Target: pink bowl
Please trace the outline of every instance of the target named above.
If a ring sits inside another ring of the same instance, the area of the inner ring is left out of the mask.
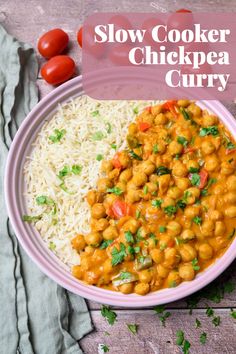
[[[57,109],[58,104],[67,101],[71,98],[79,96],[83,94],[82,83],[81,77],[78,77],[62,85],[54,90],[39,102],[26,118],[20,127],[11,146],[7,162],[5,176],[5,196],[8,213],[15,233],[20,243],[29,256],[45,274],[63,287],[85,298],[102,303],[118,306],[138,308],[168,303],[185,297],[197,291],[211,282],[225,270],[236,257],[236,238],[223,256],[207,269],[196,277],[193,281],[181,283],[178,287],[166,289],[151,293],[143,297],[134,294],[126,295],[83,284],[74,278],[71,274],[68,267],[59,260],[47,247],[36,230],[32,225],[22,222],[21,218],[26,209],[23,194],[24,183],[23,182],[23,168],[26,156],[30,155],[31,145],[45,121],[51,118]],[[201,107],[207,109],[218,116],[231,132],[236,137],[236,122],[233,117],[229,112],[219,101],[199,101],[198,103]]]

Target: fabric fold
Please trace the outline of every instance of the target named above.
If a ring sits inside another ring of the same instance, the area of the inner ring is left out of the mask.
[[[24,354],[55,354],[59,353],[70,354],[78,354],[82,353],[77,341],[92,330],[91,319],[84,299],[69,292],[62,288],[43,274],[29,258],[18,243],[9,223],[4,202],[4,194],[3,177],[7,154],[13,138],[22,121],[38,101],[38,92],[36,84],[38,68],[35,52],[29,45],[21,43],[11,36],[0,26],[0,216],[0,303],[1,307],[0,326],[0,340],[1,352],[9,354],[19,353]]]

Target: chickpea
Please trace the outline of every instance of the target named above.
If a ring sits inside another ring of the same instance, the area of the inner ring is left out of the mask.
[[[196,258],[197,254],[195,248],[188,244],[184,244],[179,247],[179,252],[183,261],[185,262],[189,262]]]
[[[157,184],[159,183],[159,176],[155,175],[157,174],[153,174],[149,176],[150,183],[151,182]]]
[[[154,172],[156,168],[155,163],[154,165],[151,161],[147,160],[145,161],[140,164],[140,168],[142,172],[143,172],[147,175],[149,176],[150,175]]]
[[[109,180],[115,180],[119,177],[120,171],[120,169],[116,168],[112,170],[113,171],[108,172],[107,176]]]
[[[189,187],[190,183],[189,179],[187,178],[177,178],[175,182],[178,188],[182,191],[184,191]]]
[[[176,221],[170,221],[167,225],[167,230],[168,234],[174,237],[180,234],[182,228],[180,224]]]
[[[195,160],[187,160],[186,162],[186,166],[189,172],[191,169],[199,169],[199,165],[197,161]]]
[[[141,295],[146,295],[149,291],[150,289],[149,284],[145,283],[139,283],[136,285],[135,286],[134,290],[136,294]]]
[[[160,113],[162,112],[162,105],[156,105],[151,107],[151,112],[153,116],[155,116]]]
[[[140,173],[134,175],[132,179],[133,183],[138,187],[142,186],[143,185],[147,182],[147,176],[144,172],[140,172]]]
[[[168,189],[171,178],[169,174],[167,175],[163,175],[158,177],[158,181],[160,193],[163,195],[167,190]]]
[[[236,189],[236,176],[234,175],[232,175],[228,177],[226,182],[227,188],[230,191],[234,191],[235,193]]]
[[[178,272],[179,271],[171,270],[167,278],[167,282],[169,287],[175,287],[181,283],[181,279]]]
[[[180,107],[182,107],[186,108],[190,103],[190,101],[185,99],[182,99],[177,101],[177,105]]]
[[[202,113],[202,111],[200,107],[193,103],[192,103],[188,106],[187,110],[193,114],[193,116],[198,117],[200,117]]]
[[[138,190],[132,189],[128,189],[128,191],[126,197],[126,201],[131,204],[135,203],[136,202],[140,201],[141,197],[141,192]]]
[[[223,221],[216,221],[214,234],[216,235],[214,236],[220,236],[224,235],[225,231],[226,231],[226,227]]]
[[[79,234],[74,238],[73,238],[71,242],[72,246],[76,251],[80,251],[84,249],[86,245],[86,243],[83,235]]]
[[[98,219],[102,218],[106,216],[106,212],[104,207],[102,203],[97,203],[93,205],[91,209],[91,215],[93,218]]]
[[[236,193],[234,192],[230,192],[224,195],[224,202],[227,203],[236,203]]]
[[[202,121],[202,125],[203,127],[207,127],[212,126],[218,123],[218,119],[217,117],[213,115],[207,115],[209,114],[205,115],[204,114]]]
[[[108,160],[109,161],[103,160],[101,166],[101,171],[107,174],[109,172],[113,170],[113,165],[112,161]]]
[[[115,186],[115,187],[120,189],[123,193],[125,193],[127,188],[126,183],[122,182],[118,182]]]
[[[169,153],[173,156],[175,156],[177,154],[181,154],[183,150],[183,145],[179,144],[177,141],[173,141],[169,144],[168,149]]]
[[[195,273],[191,264],[181,264],[179,267],[179,274],[182,279],[186,281],[190,281],[191,280],[195,277]]]
[[[225,216],[232,218],[236,217],[236,206],[234,205],[229,207],[228,207],[224,210]]]
[[[233,173],[235,169],[234,170],[234,166],[227,161],[223,161],[221,164],[221,173],[225,175],[229,175]]]
[[[157,267],[157,272],[160,278],[166,278],[168,276],[169,272],[170,271],[161,264],[158,264]]]
[[[200,245],[198,250],[199,254],[199,257],[204,260],[207,260],[212,258],[213,254],[213,250],[211,246],[207,243],[204,243]]]
[[[177,250],[174,248],[167,248],[164,252],[165,259],[163,263],[163,265],[164,267],[169,268],[173,267],[176,263],[178,259],[177,256]]]
[[[203,155],[207,155],[211,154],[215,151],[215,147],[213,143],[211,141],[205,140],[204,142],[203,140],[201,147],[201,151]]]
[[[119,154],[119,160],[121,164],[123,169],[127,168],[130,164],[131,161],[129,156],[127,152],[125,151],[121,151]]]
[[[99,192],[104,193],[106,192],[108,188],[112,188],[113,186],[113,184],[111,180],[107,178],[100,178],[97,183],[97,187]]]
[[[139,227],[140,226],[139,221],[135,220],[137,219],[131,218],[126,222],[125,223],[122,228],[123,228],[124,231],[129,231],[134,234],[136,233]]]
[[[184,211],[184,216],[185,214],[186,218],[190,219],[194,218],[194,217],[199,215],[200,211],[200,207],[196,205],[192,206],[187,206]]]
[[[74,265],[72,268],[72,275],[78,279],[82,279],[83,277],[83,270],[81,266],[79,265]]]
[[[191,240],[195,238],[195,234],[193,230],[189,229],[186,229],[182,232],[181,237],[183,240]]]
[[[113,226],[111,225],[107,227],[103,232],[103,238],[106,240],[112,240],[118,237],[118,232],[116,226]]]
[[[123,284],[119,286],[119,291],[124,294],[129,294],[133,292],[134,284],[132,283],[126,283],[128,284]]]
[[[92,246],[96,246],[100,244],[102,240],[102,236],[101,235],[99,232],[93,232],[87,235],[85,235],[85,240],[87,244]]]
[[[131,135],[135,135],[138,131],[138,127],[136,123],[131,123],[128,128],[128,133]]]
[[[148,192],[152,194],[153,193],[157,191],[158,189],[158,188],[157,184],[151,182],[147,182],[149,183],[146,183],[147,189],[148,187]]]
[[[163,252],[161,250],[157,249],[152,249],[150,252],[150,254],[153,260],[156,264],[159,264],[163,261],[164,257]]]
[[[109,225],[109,223],[107,219],[104,218],[100,218],[102,219],[96,220],[94,222],[93,228],[97,231],[104,231]]]
[[[216,155],[215,154],[211,154],[211,155],[206,156],[205,160],[205,164],[204,166],[206,170],[210,172],[215,171],[217,171],[219,168],[219,161]]]
[[[172,186],[174,187],[169,188],[167,192],[167,196],[171,198],[176,199],[180,197],[182,193],[182,191],[176,186]]]
[[[149,270],[151,269],[148,269],[140,271],[138,275],[139,275],[139,279],[141,283],[150,283],[152,281],[153,277],[153,275],[151,271]]]
[[[113,271],[113,267],[111,263],[111,260],[110,259],[106,259],[104,263],[103,264],[103,270],[105,274],[108,274],[112,272]]]
[[[166,150],[166,143],[165,145],[164,141],[158,141],[157,148],[158,148],[158,152],[159,154],[163,154]]]
[[[195,187],[191,187],[186,190],[186,202],[188,205],[191,204],[195,203],[196,199],[198,199],[200,195],[200,191],[199,189]]]
[[[155,125],[163,125],[167,123],[168,121],[168,119],[164,113],[160,113],[158,114],[157,114],[154,120]]]
[[[187,175],[188,171],[186,167],[181,161],[178,160],[174,162],[172,170],[173,175],[177,177],[185,177]]]
[[[223,185],[219,184],[215,184],[217,185],[214,185],[212,189],[214,194],[217,195],[221,195],[223,194],[225,189]]]
[[[103,198],[102,199],[102,194],[93,190],[92,190],[87,193],[87,201],[90,206],[91,206],[98,202],[102,202]]]
[[[107,209],[114,203],[117,198],[118,197],[114,194],[107,194],[104,200],[103,204],[105,208],[106,209]]]
[[[217,210],[212,210],[210,213],[210,219],[213,221],[221,220],[223,217],[223,215],[221,211]]]
[[[127,183],[132,177],[132,169],[130,168],[128,169],[126,169],[121,172],[119,177],[119,181],[125,183]]]
[[[211,237],[213,236],[215,224],[214,223],[212,220],[206,220],[202,223],[201,227],[201,231],[203,235],[203,236],[207,237]]]

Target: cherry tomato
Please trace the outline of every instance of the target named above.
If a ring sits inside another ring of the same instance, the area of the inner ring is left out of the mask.
[[[144,132],[150,128],[151,126],[151,124],[147,122],[140,122],[138,125],[139,130],[143,132]]]
[[[49,84],[56,85],[66,81],[71,78],[74,73],[75,69],[75,64],[73,59],[68,56],[64,55],[60,55],[52,58],[46,63],[42,66],[41,70],[41,74],[45,81],[49,83]]]
[[[77,33],[77,39],[78,43],[82,49],[82,33],[83,27],[81,27]]]
[[[46,58],[51,58],[54,56],[58,55],[63,52],[63,50],[67,47],[69,39],[68,35],[61,29],[57,28],[47,32],[39,38],[38,45],[38,50],[41,55]]]
[[[120,199],[116,199],[112,206],[112,211],[115,217],[116,218],[118,219],[122,217],[130,214],[130,207],[127,203]]]
[[[209,175],[207,171],[208,170],[203,169],[199,172],[200,178],[200,182],[199,187],[200,189],[204,188],[204,187],[206,184],[208,179],[208,175]]]

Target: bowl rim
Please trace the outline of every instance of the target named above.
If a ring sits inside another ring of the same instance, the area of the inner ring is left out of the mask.
[[[19,128],[11,145],[5,168],[4,185],[6,207],[14,231],[21,245],[28,255],[40,269],[46,275],[64,288],[76,294],[93,301],[110,305],[133,308],[141,308],[164,304],[181,299],[194,293],[210,283],[224,271],[232,262],[236,257],[236,238],[230,245],[223,255],[219,258],[209,267],[198,275],[195,279],[190,282],[184,282],[174,288],[169,288],[150,293],[142,297],[138,295],[134,294],[125,295],[118,292],[103,289],[83,283],[74,278],[65,266],[52,252],[47,249],[46,243],[39,238],[32,237],[34,228],[21,220],[22,199],[17,197],[20,188],[17,181],[17,177],[20,173],[19,168],[20,161],[24,160],[24,145],[30,144],[26,142],[27,134],[29,138],[33,132],[34,138],[39,130],[40,122],[43,124],[47,115],[54,110],[60,102],[67,101],[73,97],[77,97],[83,94],[82,81],[82,75],[63,84],[55,89],[44,97],[39,102],[26,117]],[[204,100],[197,103],[202,107],[216,114],[233,135],[236,137],[236,121],[230,112],[217,100]],[[35,129],[38,131],[34,133]]]

